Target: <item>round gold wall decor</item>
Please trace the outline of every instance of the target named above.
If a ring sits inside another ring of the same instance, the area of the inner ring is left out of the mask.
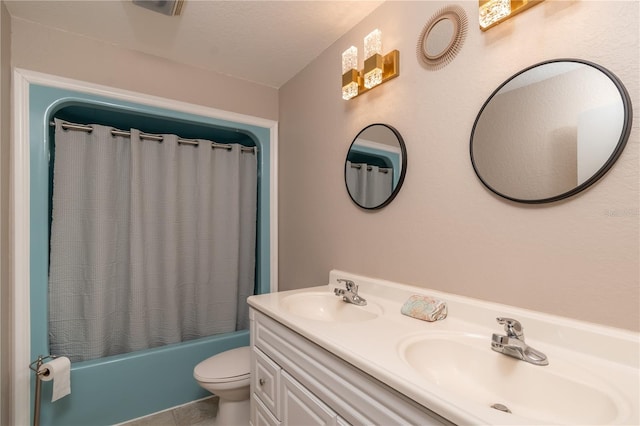
[[[436,12],[425,25],[418,39],[417,48],[417,55],[420,61],[427,69],[436,70],[443,67],[453,60],[460,50],[466,37],[468,21],[465,11],[460,6],[452,5],[443,8]]]

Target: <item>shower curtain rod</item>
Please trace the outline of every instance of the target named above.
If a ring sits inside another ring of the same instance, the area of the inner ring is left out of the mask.
[[[77,130],[90,132],[94,129],[89,125],[84,125],[65,122],[61,123],[61,125],[64,130]],[[163,140],[163,136],[141,133],[139,138],[143,139],[154,140],[160,142]],[[112,129],[111,132],[113,136],[119,136],[130,137],[130,132],[117,129]],[[224,144],[213,142],[211,142],[212,148],[223,148],[228,150],[232,149],[232,144]],[[199,145],[199,141],[194,140],[179,138],[177,143],[192,145]],[[255,147],[242,147],[240,152],[248,152],[255,153]],[[50,125],[55,127],[55,122],[51,121]]]
[[[388,168],[379,168],[378,171],[382,173],[388,173],[390,169]],[[362,168],[362,164],[353,164],[352,162],[351,167],[353,168],[360,169]],[[372,169],[372,167],[371,166],[367,166],[367,171],[371,171]]]

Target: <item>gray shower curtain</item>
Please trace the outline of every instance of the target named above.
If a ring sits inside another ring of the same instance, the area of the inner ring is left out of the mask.
[[[257,183],[257,162],[255,153],[242,152],[239,145],[232,145],[232,149],[212,149],[210,141],[200,140],[198,146],[179,144],[177,135],[163,135],[163,142],[141,138],[138,130],[132,128],[130,137],[112,136],[110,127],[93,125],[93,132],[65,130],[56,119],[49,277],[49,333],[51,353],[68,356],[72,361],[81,361],[139,350],[247,328],[249,311],[245,299],[254,292]]]
[[[367,207],[379,206],[387,200],[392,193],[393,175],[390,169],[383,169],[377,166],[372,166],[365,163],[353,163],[347,160],[346,169],[346,180],[347,186],[352,197],[359,205]]]

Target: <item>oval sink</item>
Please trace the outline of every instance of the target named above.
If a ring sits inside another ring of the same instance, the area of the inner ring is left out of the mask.
[[[294,294],[283,299],[282,305],[285,310],[294,315],[318,321],[355,322],[371,320],[377,318],[382,312],[382,308],[377,304],[370,302],[365,306],[358,306],[344,302],[341,297],[336,296],[332,293],[318,292],[311,292],[309,293]]]
[[[515,415],[529,419],[534,423],[547,422],[558,424],[610,424],[623,421],[630,411],[621,395],[604,381],[568,361],[549,356],[549,366],[536,366],[491,350],[490,345],[490,336],[483,336],[467,334],[417,336],[404,341],[399,347],[400,356],[407,364],[429,381],[456,395],[487,407],[506,407]],[[512,415],[505,412],[505,416]]]

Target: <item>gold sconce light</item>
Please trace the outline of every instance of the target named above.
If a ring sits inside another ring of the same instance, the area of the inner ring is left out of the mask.
[[[479,0],[479,23],[481,31],[485,31],[494,26],[531,7],[542,2],[544,0]]]
[[[357,48],[353,46],[343,52],[342,57],[342,98],[348,100],[366,92],[371,89],[399,75],[399,50],[394,50],[385,55],[382,55],[382,38],[380,30],[376,29],[364,38],[364,49],[365,55],[363,71],[358,71],[358,61]]]

